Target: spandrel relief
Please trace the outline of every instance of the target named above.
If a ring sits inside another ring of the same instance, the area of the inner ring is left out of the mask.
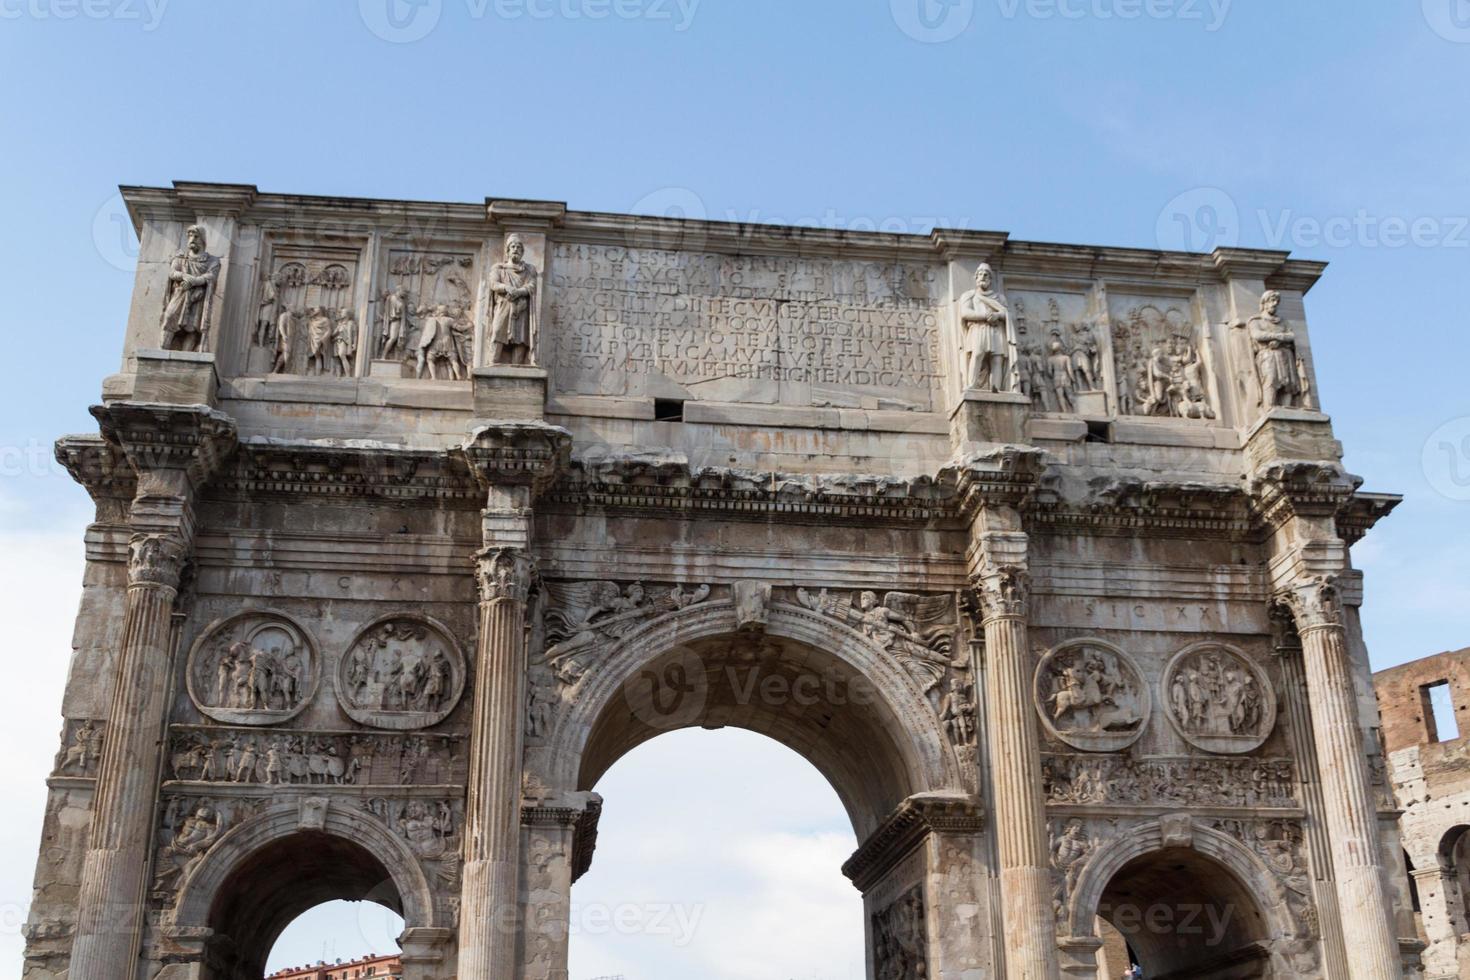
[[[424,616],[392,615],[381,618],[365,628],[338,662],[336,689],[341,708],[354,720],[373,727],[396,730],[416,729],[437,724],[447,717],[461,699],[467,678],[464,656],[448,629]]]
[[[1269,681],[1260,667],[1242,654],[1220,644],[1202,643],[1187,648],[1175,656],[1164,670],[1162,688],[1170,721],[1184,739],[1199,748],[1216,753],[1241,753],[1253,751],[1265,741],[1274,726],[1276,713],[1276,700]]]
[[[1043,657],[1035,675],[1034,690],[1037,707],[1048,731],[1062,742],[1089,751],[1115,751],[1131,744],[1141,736],[1151,711],[1151,698],[1144,677],[1132,660],[1119,648],[1099,640],[1077,640],[1056,647]]]
[[[1214,384],[1203,355],[1201,333],[1185,301],[1113,299],[1112,329],[1117,397],[1120,414],[1179,419],[1210,420],[1217,418]]]
[[[543,582],[549,602],[544,616],[546,648],[534,668],[545,668],[566,688],[575,687],[585,674],[601,661],[602,655],[610,644],[650,620],[704,601],[711,593],[708,584],[689,589],[680,584],[670,587],[649,587],[637,582],[625,586],[609,581],[573,582]],[[546,703],[527,707],[539,720],[550,707]]]
[[[215,720],[234,724],[261,725],[279,724],[297,715],[313,697],[320,681],[320,663],[316,645],[302,625],[283,614],[266,611],[245,612],[211,625],[193,646],[187,668],[187,686],[192,700],[201,713]]]

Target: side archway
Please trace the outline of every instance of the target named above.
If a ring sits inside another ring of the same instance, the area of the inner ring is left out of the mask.
[[[861,841],[911,795],[932,792],[974,792],[925,687],[891,654],[859,632],[806,609],[785,603],[770,603],[762,631],[740,631],[733,601],[704,602],[661,617],[612,643],[576,685],[546,738],[528,748],[528,768],[553,791],[590,790],[613,762],[644,741],[677,728],[734,726],[765,734],[804,755],[832,783]]]
[[[307,909],[331,900],[373,901],[401,915],[406,933],[448,934],[436,917],[432,888],[416,857],[404,841],[374,819],[330,800],[313,799],[277,805],[227,831],[182,881],[170,931],[182,935],[205,935],[210,938],[202,976],[211,980],[256,980],[263,975],[266,957],[285,926]]]
[[[1120,930],[1149,977],[1201,980],[1216,977],[1296,977],[1316,967],[1308,961],[1313,942],[1294,917],[1286,890],[1276,875],[1256,854],[1225,832],[1195,825],[1167,830],[1157,823],[1136,828],[1097,851],[1085,864],[1063,913],[1060,928],[1082,943],[1095,937],[1099,918]]]

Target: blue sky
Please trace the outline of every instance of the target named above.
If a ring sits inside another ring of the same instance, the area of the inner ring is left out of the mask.
[[[0,0],[0,131],[8,148],[0,158],[0,273],[13,342],[0,426],[0,531],[6,536],[8,591],[35,655],[5,735],[54,730],[76,591],[86,499],[48,460],[55,435],[88,428],[102,377],[115,370],[130,287],[131,240],[119,229],[116,185],[188,179],[249,182],[271,191],[477,201],[488,195],[559,199],[578,209],[663,212],[674,205],[710,217],[924,231],[932,224],[1008,231],[1018,239],[1202,248],[1221,243],[1285,248],[1332,265],[1307,301],[1323,403],[1367,488],[1406,493],[1408,501],[1355,551],[1367,574],[1366,635],[1377,667],[1469,643],[1470,397],[1466,397],[1470,190],[1470,2],[1446,0],[1346,4],[1327,0],[644,0]],[[36,793],[23,820],[0,830],[0,841],[23,856],[0,868],[0,901],[23,906],[41,803]],[[39,789],[51,747],[4,762],[22,785]]]

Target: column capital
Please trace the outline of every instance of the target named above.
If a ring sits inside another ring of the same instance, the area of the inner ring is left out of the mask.
[[[189,546],[182,533],[165,531],[161,532],[140,532],[132,534],[129,543],[128,578],[129,585],[151,585],[177,589],[189,551]]]
[[[1278,604],[1288,609],[1299,633],[1304,633],[1310,630],[1331,627],[1342,628],[1345,624],[1342,598],[1337,575],[1321,575],[1297,581],[1275,593],[1275,598]]]
[[[982,623],[1003,618],[1024,618],[1028,611],[1031,578],[1025,563],[1006,563],[986,562],[971,578],[971,586],[975,593],[981,613]]]
[[[525,552],[517,548],[490,547],[479,551],[475,558],[477,584],[482,603],[505,599],[523,603],[527,601],[535,587],[537,574],[534,562]]]

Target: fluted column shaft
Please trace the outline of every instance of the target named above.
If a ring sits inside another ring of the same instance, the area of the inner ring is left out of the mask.
[[[524,698],[526,667],[526,610],[533,568],[524,554],[514,549],[490,549],[478,556],[480,600],[477,676],[473,708],[459,938],[458,980],[513,980],[516,973],[516,945],[521,812]]]
[[[1351,938],[1347,949],[1348,975],[1354,980],[1396,980],[1403,975],[1391,904],[1383,882],[1377,815],[1357,711],[1358,706],[1341,611],[1333,585],[1320,582],[1295,587],[1283,596],[1295,616],[1301,638],[1314,737],[1321,774],[1324,811],[1332,845],[1333,869],[1344,936]]]
[[[1026,612],[1029,582],[1024,563],[1026,536],[1022,532],[981,536],[984,558],[976,583],[985,638],[987,737],[990,745],[993,791],[1008,980],[1055,980],[1059,976],[1056,929],[1039,742],[1030,689],[1030,663]]]
[[[1277,647],[1283,675],[1284,706],[1290,730],[1303,806],[1307,816],[1306,826],[1313,881],[1313,893],[1319,907],[1319,920],[1326,980],[1346,980],[1350,976],[1347,965],[1340,909],[1335,891],[1331,845],[1325,822],[1325,807],[1309,705],[1307,701],[1307,687],[1301,649],[1294,643],[1289,643],[1283,638]]]
[[[129,586],[107,731],[98,771],[88,850],[84,858],[78,902],[78,922],[69,975],[97,980],[132,980],[136,973],[143,926],[155,799],[160,767],[159,745],[166,719],[171,660],[172,616],[186,545],[180,536],[165,533],[135,534],[130,545]]]

